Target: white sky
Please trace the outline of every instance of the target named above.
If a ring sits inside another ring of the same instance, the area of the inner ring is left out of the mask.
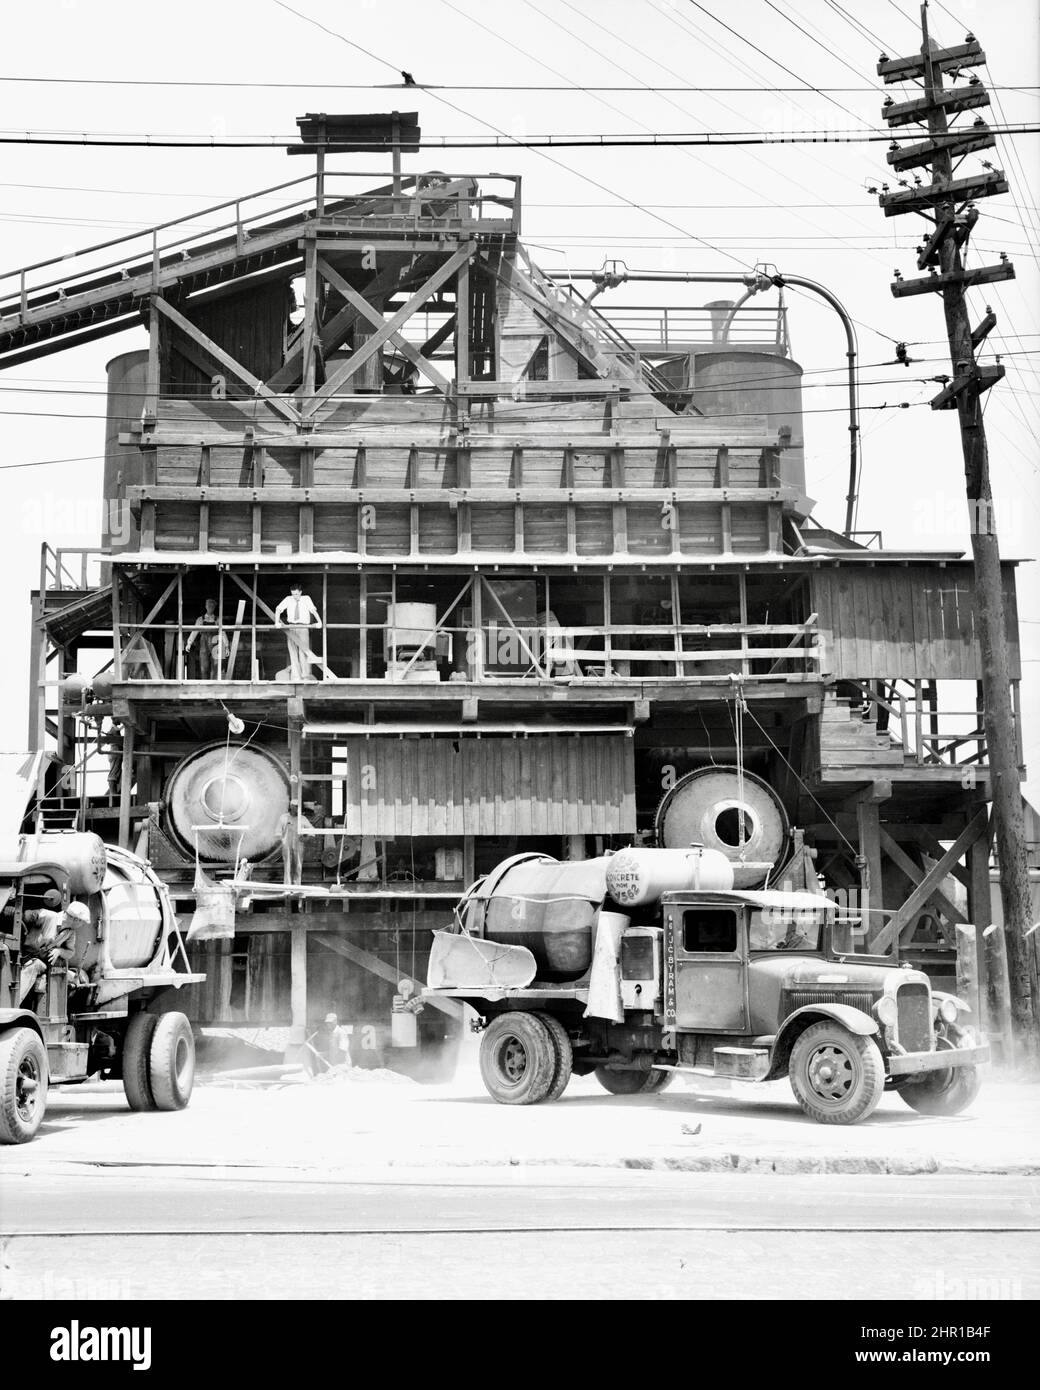
[[[918,9],[907,0],[730,1],[724,7],[683,0],[396,0],[292,0],[292,8],[368,50],[369,57],[271,0],[182,0],[176,11],[122,0],[41,2],[6,10],[0,132],[83,131],[127,134],[292,137],[301,112],[418,109],[425,136],[661,132],[878,130],[883,92],[874,73],[879,45],[842,14],[850,15],[895,57],[919,49]],[[863,455],[859,527],[882,529],[886,546],[931,550],[969,548],[956,412],[933,413],[922,405],[939,387],[917,380],[948,370],[941,303],[933,295],[895,301],[888,290],[895,268],[911,279],[921,219],[884,217],[866,186],[890,181],[882,143],[695,149],[520,150],[426,151],[406,158],[405,168],[522,174],[525,241],[544,268],[589,268],[616,256],[634,269],[744,270],[761,261],[826,283],[859,322]],[[40,542],[93,546],[99,535],[106,360],[145,342],[138,329],[0,375],[0,468],[50,458],[84,460],[0,472],[8,677],[0,698],[8,748],[23,746],[28,685],[29,589],[38,582]],[[307,167],[281,150],[150,150],[0,145],[0,267],[10,270],[302,175]],[[1035,559],[1040,528],[1040,330],[1038,137],[1007,139],[989,159],[1007,172],[1013,194],[981,201],[972,263],[991,263],[1005,249],[1016,265],[1017,280],[971,292],[974,320],[992,303],[1000,322],[991,349],[1006,352],[1007,379],[990,394],[986,418],[1002,554]],[[842,527],[848,460],[843,333],[835,315],[808,295],[789,295],[794,357],[804,366],[807,482],[821,523]],[[950,0],[930,8],[933,35],[948,45],[974,29],[989,59],[983,78],[991,89],[1040,85],[1040,9],[1033,0]],[[1040,794],[1040,566],[1019,569],[1026,746],[1031,794]],[[994,122],[1035,122],[1040,91],[1004,91],[987,116]],[[422,83],[488,85],[487,91],[335,90],[335,84],[392,83],[402,67]],[[631,286],[628,301],[699,304],[726,291]],[[651,93],[653,86],[749,87],[748,91]],[[892,367],[894,339],[911,343],[912,367]],[[300,83],[297,87],[155,85],[161,83]],[[503,91],[496,87],[565,83],[564,91]],[[343,165],[381,169],[377,156],[352,156]],[[785,94],[764,89],[798,84],[832,90]],[[91,86],[16,78],[94,78]],[[640,88],[593,94],[580,84]]]

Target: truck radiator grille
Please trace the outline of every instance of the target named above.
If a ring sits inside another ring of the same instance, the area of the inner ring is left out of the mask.
[[[789,992],[790,1011],[806,1006],[827,1003],[847,1005],[858,1009],[869,1014],[878,995],[863,991],[827,990],[793,990]]]
[[[898,1041],[907,1052],[929,1052],[932,1048],[932,1017],[930,989],[925,983],[910,982],[900,986],[897,993],[898,1013]]]

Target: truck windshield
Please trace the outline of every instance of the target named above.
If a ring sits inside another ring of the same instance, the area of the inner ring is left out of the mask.
[[[765,908],[751,912],[749,932],[750,950],[819,950],[823,921],[823,913],[815,909],[798,910]]]

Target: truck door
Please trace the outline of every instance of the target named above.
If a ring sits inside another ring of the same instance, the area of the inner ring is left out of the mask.
[[[671,906],[666,914],[668,965],[674,982],[674,1026],[681,1030],[746,1033],[749,1027],[746,958],[746,926],[744,909],[738,906],[687,906],[680,903]],[[670,1013],[673,1000],[668,999]]]

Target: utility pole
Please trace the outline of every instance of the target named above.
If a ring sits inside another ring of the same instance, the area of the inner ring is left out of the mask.
[[[1009,191],[1002,170],[955,178],[955,161],[996,145],[988,124],[978,115],[970,126],[956,124],[961,113],[990,104],[984,84],[974,74],[967,84],[957,85],[961,70],[985,66],[985,56],[972,33],[959,46],[940,50],[928,37],[928,0],[921,6],[922,42],[921,54],[892,60],[882,53],[876,72],[887,82],[921,82],[923,96],[897,104],[887,97],[882,111],[890,127],[927,124],[928,138],[918,144],[891,147],[887,157],[894,171],[929,169],[932,181],[879,197],[886,217],[915,211],[926,218],[932,228],[917,257],[917,269],[930,271],[924,279],[905,280],[898,274],[891,291],[897,297],[937,291],[943,298],[953,378],[930,403],[933,409],[957,409],[959,416],[975,575],[975,617],[981,657],[987,744],[1011,997],[1012,1026],[1022,1061],[1036,1059],[1040,1037],[1040,996],[1035,949],[1028,933],[1032,913],[998,541],[996,534],[981,397],[1005,375],[1002,365],[977,365],[974,352],[997,322],[991,310],[973,331],[964,294],[968,287],[1013,278],[1014,270],[1003,254],[999,264],[966,271],[962,254],[979,214],[974,200]],[[945,75],[951,74],[955,86],[945,86]]]

